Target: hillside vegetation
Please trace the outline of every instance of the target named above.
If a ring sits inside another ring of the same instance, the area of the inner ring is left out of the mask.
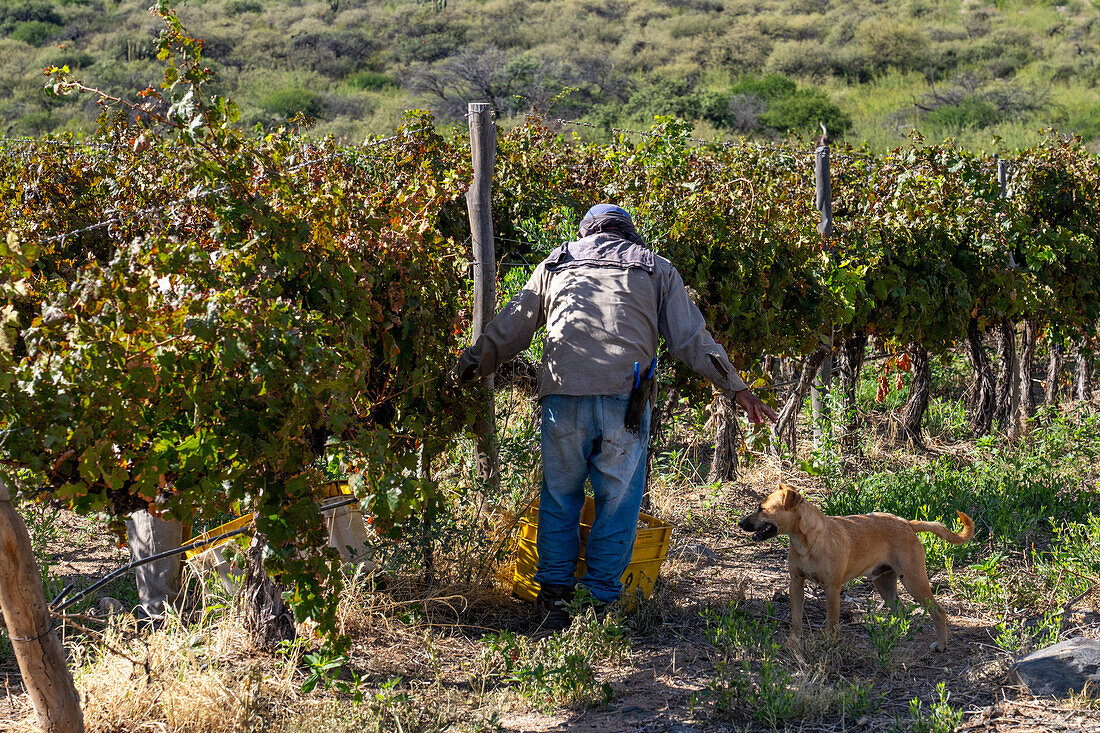
[[[699,136],[777,138],[792,130],[809,135],[824,120],[837,137],[878,150],[898,145],[914,126],[932,141],[955,136],[965,147],[993,149],[996,135],[1008,151],[1034,143],[1039,127],[1054,126],[1092,140],[1100,136],[1100,101],[1094,89],[1100,72],[1100,13],[1090,4],[1074,0],[1065,5],[1009,0],[995,4],[969,0],[903,0],[899,2],[794,0],[438,0],[427,2],[194,0],[178,4],[179,16],[204,42],[222,89],[243,104],[245,124],[268,127],[303,111],[318,120],[316,132],[351,141],[395,127],[404,108],[428,107],[443,119],[463,113],[466,101],[490,99],[505,117],[534,108],[610,126],[647,126],[658,113],[694,121]],[[71,99],[50,99],[42,93],[43,67],[63,64],[112,93],[130,96],[160,79],[154,48],[158,23],[146,10],[150,0],[3,0],[0,4],[0,114],[8,134],[40,134],[57,130],[88,131],[94,124],[96,106]]]

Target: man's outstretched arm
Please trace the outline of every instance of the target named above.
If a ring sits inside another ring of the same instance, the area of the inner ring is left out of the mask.
[[[658,317],[658,330],[672,354],[720,389],[733,394],[734,401],[742,408],[753,423],[762,424],[766,418],[776,422],[778,415],[751,392],[730,361],[725,351],[713,338],[707,329],[704,318],[696,305],[691,302],[679,273],[672,267],[662,300]]]
[[[476,343],[464,350],[453,371],[459,383],[469,382],[477,378],[493,374],[500,364],[507,362],[529,346],[536,331],[546,321],[539,290],[543,272],[540,266],[532,275],[525,287],[509,301],[497,316],[487,325]]]

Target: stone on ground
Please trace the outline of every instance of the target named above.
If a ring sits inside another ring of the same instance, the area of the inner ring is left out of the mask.
[[[1011,671],[1015,678],[1037,696],[1068,697],[1072,694],[1079,694],[1088,686],[1092,695],[1100,696],[1100,639],[1075,638],[1029,654],[1017,660]]]

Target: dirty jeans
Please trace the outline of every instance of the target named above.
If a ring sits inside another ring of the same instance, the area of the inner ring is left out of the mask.
[[[573,586],[580,547],[579,524],[585,497],[585,479],[591,480],[595,502],[595,519],[586,544],[585,559],[587,572],[579,581],[597,600],[610,603],[617,599],[622,588],[621,579],[631,558],[644,488],[650,412],[647,406],[638,433],[631,432],[624,427],[628,395],[594,396],[547,395],[541,402],[543,479],[540,496],[537,540],[538,568],[536,579],[540,584]]]

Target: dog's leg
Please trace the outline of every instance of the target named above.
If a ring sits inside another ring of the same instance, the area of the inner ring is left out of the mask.
[[[832,585],[826,585],[826,624],[825,629],[827,634],[835,634],[839,619],[840,600],[841,596],[842,584]]]
[[[798,638],[801,634],[805,589],[805,577],[791,572],[790,579],[789,594],[791,605],[791,625],[789,639],[793,640]]]
[[[886,607],[896,614],[899,609],[897,602],[897,575],[891,568],[875,576],[872,581],[875,588],[882,598]]]
[[[936,628],[938,640],[930,646],[932,650],[942,652],[946,650],[947,637],[946,622],[946,614],[936,601],[932,593],[926,571],[923,566],[911,568],[902,575],[901,579],[904,586],[917,603],[925,607],[932,616]]]

